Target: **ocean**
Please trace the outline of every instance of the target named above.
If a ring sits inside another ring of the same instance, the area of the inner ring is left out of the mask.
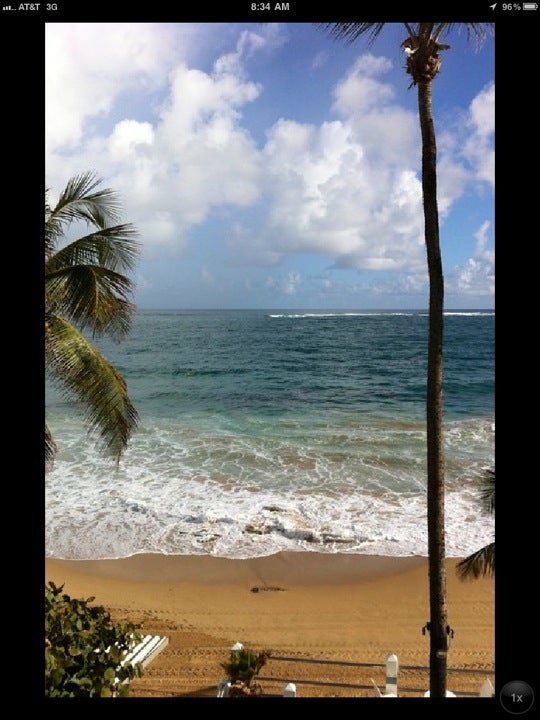
[[[154,311],[138,311],[129,337],[119,344],[102,337],[94,343],[124,377],[141,420],[118,467],[101,456],[77,412],[55,388],[46,383],[46,419],[60,449],[53,470],[45,476],[45,555],[61,559],[103,559],[150,553],[250,558],[284,550],[400,556],[427,555],[425,394],[428,317],[423,311],[293,311],[278,310]],[[494,468],[494,311],[449,311],[445,313],[445,359],[446,550],[448,557],[466,556],[494,539],[494,517],[482,511],[478,489],[481,472]]]

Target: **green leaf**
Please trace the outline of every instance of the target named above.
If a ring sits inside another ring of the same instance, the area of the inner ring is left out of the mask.
[[[50,316],[48,320],[49,331],[46,340],[46,358],[49,369],[64,387],[68,397],[74,397],[78,403],[86,409],[85,418],[90,429],[97,432],[102,446],[108,454],[118,460],[127,446],[128,441],[138,424],[138,414],[129,398],[125,381],[120,374],[91,344],[88,340],[69,323],[61,318]]]
[[[109,188],[100,188],[101,181],[91,170],[70,178],[54,207],[49,204],[47,190],[45,200],[45,350],[47,371],[66,392],[69,398],[81,403],[88,413],[85,418],[92,431],[97,430],[102,442],[102,449],[118,461],[137,425],[137,414],[129,398],[123,378],[90,344],[81,333],[87,330],[96,335],[107,333],[120,340],[129,332],[135,307],[132,303],[133,283],[124,273],[134,270],[140,247],[136,239],[136,229],[129,223],[119,223],[120,205],[117,194]],[[51,430],[45,422],[45,470],[52,468],[57,449]],[[70,242],[64,242],[70,225],[83,222],[93,230]],[[76,328],[80,335],[78,341],[73,334]],[[94,382],[102,376],[98,387]]]
[[[140,626],[131,623],[115,624],[103,606],[90,606],[86,600],[73,599],[66,595],[61,595],[49,584],[44,592],[49,601],[46,606],[45,681],[45,694],[49,697],[80,697],[109,696],[115,685],[116,677],[134,677],[136,672],[130,665],[128,674],[120,666],[120,658],[124,656],[121,649],[131,646],[135,632]],[[77,626],[82,623],[83,632]],[[120,694],[127,694],[127,688]],[[109,653],[105,649],[110,646]]]

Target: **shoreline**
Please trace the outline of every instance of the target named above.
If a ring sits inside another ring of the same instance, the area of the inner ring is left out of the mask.
[[[427,558],[290,552],[241,560],[206,556],[171,556],[143,554],[115,560],[45,560],[45,579],[64,586],[64,592],[74,597],[95,597],[94,604],[105,606],[114,620],[142,623],[144,633],[168,636],[169,644],[131,685],[130,698],[215,697],[217,684],[224,675],[220,663],[227,658],[232,645],[237,641],[254,650],[271,649],[274,656],[293,658],[304,662],[270,661],[260,674],[264,690],[279,695],[288,680],[297,682],[297,697],[373,697],[372,677],[384,691],[384,667],[352,667],[352,663],[382,665],[390,653],[398,655],[400,667],[426,667],[429,655],[429,636],[421,634],[429,615]],[[474,694],[487,676],[493,680],[495,645],[494,579],[483,578],[465,583],[455,576],[456,559],[447,559],[448,621],[455,633],[449,647],[448,664],[450,668],[474,670],[474,674],[449,673],[448,687],[453,691]],[[428,678],[426,670],[400,671],[400,686],[428,689]]]
[[[417,556],[390,556],[341,553],[323,553],[304,551],[282,551],[269,555],[250,558],[229,558],[206,555],[168,555],[157,553],[140,553],[122,558],[91,560],[73,560],[46,558],[46,565],[63,567],[68,571],[107,578],[137,582],[199,582],[205,584],[234,584],[242,582],[283,583],[301,585],[356,582],[389,575],[426,564],[428,558]]]

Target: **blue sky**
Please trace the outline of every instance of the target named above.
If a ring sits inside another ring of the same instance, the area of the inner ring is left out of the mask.
[[[388,25],[372,45],[364,37],[351,45],[335,40],[311,23],[181,23],[171,24],[59,23],[46,25],[46,184],[53,202],[70,176],[92,169],[121,195],[124,221],[137,225],[142,247],[136,274],[135,303],[142,308],[288,308],[317,309],[427,308],[427,280],[420,178],[420,135],[417,116],[417,93],[404,69],[405,58],[399,46],[406,34],[401,24]],[[447,308],[493,308],[494,300],[494,38],[488,38],[480,50],[456,30],[445,40],[452,48],[442,54],[442,70],[433,84],[433,109],[438,146],[438,193]]]

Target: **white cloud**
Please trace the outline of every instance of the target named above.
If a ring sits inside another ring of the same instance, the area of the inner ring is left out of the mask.
[[[289,271],[285,276],[278,279],[273,276],[268,276],[264,282],[264,289],[272,291],[277,291],[289,296],[296,294],[302,285],[304,281],[302,274],[297,271]]]
[[[448,215],[454,202],[461,197],[470,178],[470,172],[459,162],[455,158],[454,151],[450,152],[443,149],[439,154],[439,158],[437,166],[437,194],[438,208],[441,221]]]
[[[425,297],[429,290],[429,280],[427,270],[413,274],[394,274],[385,277],[373,285],[371,289],[372,293],[379,296],[408,297]]]
[[[495,87],[494,83],[490,83],[471,101],[470,110],[471,120],[475,128],[477,136],[489,138],[495,131]]]
[[[468,259],[465,264],[455,270],[449,278],[449,292],[469,296],[473,295],[477,297],[493,296],[495,288],[495,254],[493,249],[486,247],[490,239],[488,234],[492,224],[486,220],[475,233],[476,244],[474,256]]]
[[[421,247],[423,240],[423,220],[421,204],[421,183],[409,164],[411,139],[414,135],[415,121],[413,115],[390,105],[383,110],[392,125],[392,140],[387,143],[384,126],[375,143],[367,141],[381,124],[381,108],[331,122],[324,122],[318,127],[281,119],[267,132],[268,140],[264,151],[267,159],[268,185],[272,201],[265,241],[276,252],[303,252],[322,253],[335,260],[335,267],[352,267],[368,269],[398,269],[404,267],[415,267],[424,262]],[[365,67],[369,73],[382,72],[389,67],[388,61],[370,56],[365,64],[356,62],[353,75],[356,81],[360,81],[360,68]],[[379,97],[390,98],[393,93],[384,90]],[[403,151],[396,152],[395,147],[403,147]]]
[[[245,79],[241,63],[242,56],[265,46],[266,41],[253,33],[242,33],[235,53],[215,62],[213,72],[209,74],[180,62],[173,68],[163,59],[169,35],[159,26],[143,26],[137,41],[132,26],[123,31],[124,49],[99,60],[97,70],[88,71],[89,60],[83,43],[81,66],[72,79],[77,86],[91,85],[92,89],[80,93],[80,110],[72,120],[71,140],[77,144],[77,151],[69,154],[56,153],[55,133],[59,126],[52,124],[48,129],[48,176],[53,184],[56,177],[64,179],[74,174],[73,165],[75,156],[80,169],[99,167],[109,186],[115,187],[124,200],[125,214],[140,230],[146,253],[156,246],[167,244],[174,255],[183,248],[188,228],[205,220],[213,207],[227,204],[244,207],[253,203],[259,195],[261,159],[253,141],[241,125],[241,107],[257,98],[261,88]],[[107,136],[96,132],[90,136],[82,135],[84,119],[95,113],[94,95],[103,99],[99,106],[104,111],[110,108],[115,96],[124,93],[142,73],[141,61],[155,50],[156,54],[143,76],[149,86],[157,82],[156,74],[168,80],[160,111],[143,121],[126,118],[119,121]],[[51,101],[51,115],[62,116],[66,105],[54,95],[54,72],[72,39],[70,35],[52,33],[51,52],[56,54],[56,61],[47,76]],[[108,49],[121,31],[115,26],[104,26],[103,47]],[[92,29],[84,40],[88,46],[98,37]],[[136,67],[128,69],[130,57]],[[113,67],[108,66],[111,60],[118,61]]]
[[[47,76],[45,102],[47,147],[51,152],[59,148],[73,148],[82,140],[85,123],[88,119],[104,115],[111,110],[116,99],[128,90],[146,94],[162,86],[172,62],[179,56],[182,36],[178,31],[172,32],[170,26],[139,24],[50,23],[45,25],[45,67]]]
[[[358,58],[344,79],[337,84],[334,93],[335,101],[332,109],[345,118],[360,112],[364,113],[381,104],[385,104],[394,97],[395,92],[392,86],[382,83],[375,79],[379,75],[383,74],[391,69],[392,65],[389,59],[382,57],[376,57],[370,54],[364,54]]]
[[[155,210],[146,217],[139,220],[137,226],[141,236],[146,240],[151,239],[152,244],[167,244],[177,240],[177,225],[171,212],[164,210]],[[179,247],[177,242],[176,249],[183,249],[184,243]]]
[[[417,268],[424,260],[421,249],[423,242],[423,219],[421,205],[421,185],[415,170],[419,136],[416,119],[412,113],[392,104],[395,90],[389,85],[381,82],[376,78],[392,69],[390,60],[367,54],[360,57],[335,89],[333,109],[340,116],[339,120],[323,122],[319,127],[281,119],[268,131],[265,151],[272,203],[266,232],[267,242],[277,252],[303,252],[322,253],[333,259],[336,267],[379,269]]]
[[[495,83],[490,83],[471,102],[469,110],[469,125],[472,130],[472,134],[465,144],[463,153],[474,169],[477,180],[489,183],[493,188],[495,181],[495,157],[493,143],[495,128]]]
[[[491,258],[493,254],[491,250],[486,250],[486,246],[489,241],[489,237],[488,232],[491,227],[491,223],[486,220],[477,231],[474,235],[476,242],[475,256],[478,257]]]
[[[284,40],[279,28],[271,24],[240,32],[220,56],[198,66],[191,60],[195,38],[181,25],[47,25],[47,182],[63,185],[65,178],[88,168],[98,168],[108,185],[118,190],[124,202],[125,216],[139,228],[146,254],[179,256],[189,240],[189,229],[207,220],[215,208],[229,206],[246,212],[218,234],[231,251],[231,264],[276,265],[285,255],[312,253],[328,258],[327,268],[405,272],[405,276],[382,282],[380,287],[414,293],[425,287],[425,258],[420,166],[420,135],[416,113],[398,105],[394,88],[386,79],[392,67],[390,60],[367,53],[360,56],[337,83],[330,98],[320,97],[321,106],[328,105],[328,118],[314,125],[283,116],[267,129],[265,147],[259,148],[243,117],[249,105],[254,111],[265,88],[248,76],[246,61],[255,54],[273,50]],[[494,85],[488,85],[469,105],[466,129],[441,132],[438,177],[439,209],[443,220],[473,177],[493,184]],[[486,238],[489,228],[478,230],[476,253],[455,275],[455,287],[466,289],[490,282],[493,264]],[[309,282],[296,270],[278,281],[269,278],[266,285],[291,296]],[[312,66],[319,66],[328,59],[320,54]],[[326,277],[327,288],[329,292],[338,285]],[[200,276],[211,279],[211,265]]]
[[[287,276],[283,282],[283,292],[288,295],[292,295],[296,293],[300,284],[302,283],[302,277],[300,273],[296,271],[290,271]]]
[[[243,81],[239,76],[221,69],[212,75],[181,65],[172,72],[170,82],[170,96],[166,106],[160,115],[161,132],[166,134],[169,143],[174,147],[181,147],[190,141],[192,135],[198,132],[208,123],[220,118],[228,118],[230,121],[241,118],[237,108],[256,99],[260,89],[253,83]]]
[[[494,151],[493,144],[494,122],[494,86],[492,82],[474,98],[469,107],[465,118],[461,117],[456,127],[441,130],[437,135],[438,157],[437,169],[438,175],[438,205],[441,221],[447,216],[455,202],[462,196],[471,182],[480,183],[480,190],[485,183],[494,188]]]
[[[454,288],[460,295],[473,295],[477,297],[486,296],[493,296],[495,287],[494,288],[495,281],[492,264],[471,257],[464,266],[459,271],[456,277]]]
[[[116,160],[121,160],[134,154],[140,145],[152,146],[154,141],[154,132],[151,124],[147,122],[139,122],[132,120],[123,120],[116,125],[109,140],[109,147],[112,157]]]
[[[216,75],[225,75],[236,74],[240,76],[244,76],[244,68],[243,64],[245,59],[250,57],[255,51],[260,50],[266,46],[267,42],[263,36],[250,31],[244,30],[241,33],[236,46],[236,51],[219,57],[214,64],[214,71]]]

